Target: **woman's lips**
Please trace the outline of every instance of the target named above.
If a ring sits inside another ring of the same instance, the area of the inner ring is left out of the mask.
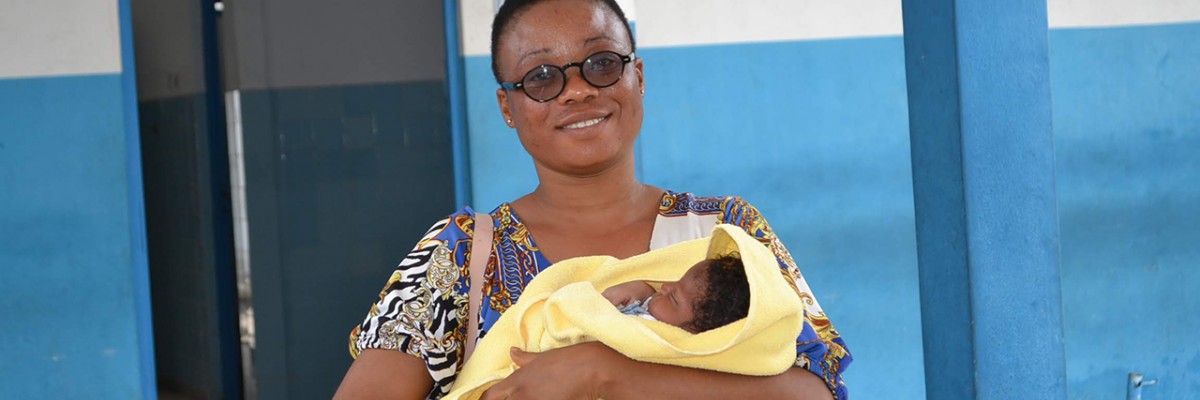
[[[562,119],[561,125],[556,126],[556,129],[564,130],[583,129],[600,124],[612,117],[611,113],[603,114],[605,113],[588,112],[590,113],[580,113],[572,115]]]
[[[584,128],[598,124],[608,118],[606,116],[587,120],[563,126],[561,129],[577,129]]]

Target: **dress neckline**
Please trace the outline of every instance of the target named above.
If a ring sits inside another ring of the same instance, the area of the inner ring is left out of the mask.
[[[521,217],[517,214],[511,205],[511,202],[502,202],[490,215],[497,213],[507,213],[512,222],[511,226],[519,230],[523,229],[525,232],[525,240],[529,246],[528,250],[539,258],[547,263],[547,266],[554,264],[543,253],[537,243],[531,231],[524,224]],[[652,235],[649,243],[654,243],[654,234],[657,230],[657,226],[664,212],[662,206],[669,203],[671,198],[675,197],[677,193],[668,189],[664,189],[659,201],[660,206],[652,230]],[[508,229],[501,224],[496,224],[497,228],[504,229]]]

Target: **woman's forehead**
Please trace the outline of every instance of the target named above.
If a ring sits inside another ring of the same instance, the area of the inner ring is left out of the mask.
[[[510,30],[502,40],[502,49],[511,57],[515,57],[519,60],[531,55],[571,55],[581,49],[604,43],[623,48],[629,46],[630,40],[618,16],[600,4],[590,1],[549,1],[533,6],[517,17]]]

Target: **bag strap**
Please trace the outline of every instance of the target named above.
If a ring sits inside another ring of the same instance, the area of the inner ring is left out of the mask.
[[[482,306],[483,276],[492,250],[493,228],[493,221],[490,215],[485,213],[476,213],[473,234],[471,253],[469,260],[470,287],[468,289],[468,309],[469,319],[467,323],[467,337],[464,347],[463,363],[467,360],[473,352],[478,338],[480,329],[479,322],[479,310]]]

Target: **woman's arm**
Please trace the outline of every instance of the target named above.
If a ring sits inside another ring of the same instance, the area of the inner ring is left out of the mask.
[[[635,361],[597,342],[591,342],[538,353],[529,353],[513,350],[513,360],[522,367],[486,392],[480,400],[519,399],[598,399],[615,400],[644,398],[700,400],[707,399],[753,398],[790,399],[806,400],[810,399],[831,400],[833,395],[821,379],[803,368],[794,367],[779,375],[764,377],[749,376]]]
[[[430,279],[430,275],[453,278],[452,272],[463,270],[469,257],[470,233],[474,213],[469,209],[465,209],[435,223],[392,273],[362,322],[352,330],[349,339],[350,355],[356,358],[345,376],[337,393],[337,398],[382,398],[425,399],[432,392],[444,393],[458,366],[458,354],[462,337],[458,327],[463,325],[458,316],[461,306],[467,303],[467,293],[458,290],[469,285],[469,280],[463,275],[453,279]]]
[[[364,349],[351,366],[335,394],[333,399],[382,399],[421,400],[426,399],[432,388],[433,381],[428,372],[424,361],[414,356],[394,350]]]

